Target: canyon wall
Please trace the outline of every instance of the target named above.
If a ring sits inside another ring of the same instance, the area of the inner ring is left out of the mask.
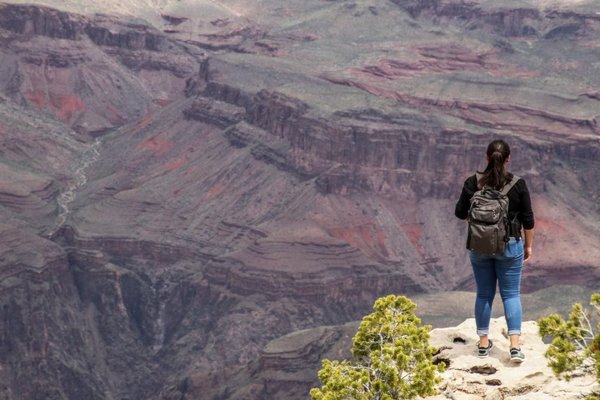
[[[7,399],[79,399],[306,398],[306,390],[317,382],[314,367],[323,355],[344,355],[340,343],[377,297],[394,292],[414,296],[442,293],[449,298],[439,313],[464,319],[464,310],[453,303],[453,291],[474,289],[464,246],[464,224],[452,215],[464,178],[483,167],[484,148],[492,138],[505,137],[514,149],[510,169],[526,180],[533,197],[537,231],[534,258],[524,271],[523,290],[529,292],[566,283],[592,289],[600,286],[599,208],[600,190],[598,106],[600,100],[595,35],[598,17],[583,6],[572,9],[504,8],[450,1],[371,1],[310,2],[241,7],[233,1],[223,2],[218,17],[211,18],[213,5],[203,1],[185,15],[170,10],[162,19],[167,28],[134,19],[103,14],[87,15],[35,5],[0,5],[0,231],[1,310],[2,396]]]

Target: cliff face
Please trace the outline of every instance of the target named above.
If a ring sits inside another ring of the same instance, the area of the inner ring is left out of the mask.
[[[61,39],[76,40],[80,33],[83,23],[82,19],[57,10],[45,8],[21,6],[4,6],[2,14],[0,18],[0,26],[4,29],[22,35],[38,35]]]
[[[600,19],[597,14],[583,11],[569,10],[552,8],[540,9],[533,3],[528,6],[526,1],[519,7],[507,7],[502,4],[457,1],[453,0],[390,0],[395,4],[407,12],[414,18],[435,18],[442,23],[456,23],[470,30],[484,30],[507,37],[537,38],[546,39],[589,37],[596,35],[600,26]]]
[[[534,259],[524,272],[523,291],[541,290],[563,282],[596,289],[600,283],[598,228],[600,188],[598,110],[599,90],[594,14],[585,7],[540,10],[537,6],[500,9],[477,3],[430,1],[305,2],[283,6],[274,0],[257,5],[224,1],[216,12],[212,2],[168,3],[152,25],[134,18],[76,14],[69,7],[98,6],[82,2],[63,2],[61,11],[41,6],[0,5],[0,211],[2,218],[0,249],[2,324],[0,350],[9,367],[0,370],[4,398],[12,399],[146,398],[155,399],[304,397],[315,379],[315,363],[348,334],[331,326],[356,320],[369,311],[374,299],[388,293],[412,294],[474,288],[464,249],[464,224],[452,215],[464,178],[483,166],[484,148],[492,137],[506,137],[513,149],[511,170],[525,178],[533,195],[537,233]],[[443,301],[439,314],[465,317],[457,302]],[[285,335],[309,329],[309,335],[297,343]],[[586,28],[568,27],[579,20]],[[118,7],[139,7],[131,1]]]
[[[344,193],[349,191],[388,192],[404,185],[419,197],[451,198],[456,192],[455,170],[451,168],[457,159],[456,149],[462,145],[468,155],[461,161],[468,172],[477,169],[481,163],[476,151],[483,152],[492,137],[490,133],[474,138],[463,132],[446,129],[435,119],[425,117],[417,112],[401,114],[385,114],[373,109],[341,111],[326,119],[310,114],[308,105],[278,93],[262,91],[253,96],[236,94],[232,88],[217,86],[211,82],[202,94],[204,100],[187,111],[186,115],[207,122],[206,111],[207,97],[236,106],[218,114],[223,122],[223,129],[243,120],[286,142],[290,147],[287,158],[292,167],[310,176],[318,176],[317,186],[325,193]],[[405,102],[432,112],[452,114],[474,123],[497,128],[509,128],[501,124],[492,124],[487,114],[521,114],[521,121],[511,122],[510,128],[547,135],[550,133],[539,125],[535,127],[524,121],[529,115],[540,123],[559,126],[555,134],[566,136],[555,143],[540,143],[521,145],[519,138],[515,138],[516,146],[525,148],[514,169],[533,170],[535,160],[557,158],[570,162],[580,159],[595,160],[600,153],[600,147],[593,136],[582,141],[574,141],[565,134],[567,128],[573,137],[578,133],[596,135],[596,119],[579,121],[542,111],[508,104],[494,105],[443,101],[420,98],[408,98]],[[543,183],[535,176],[527,177],[535,189],[543,190]],[[480,109],[485,119],[474,118]],[[436,170],[436,180],[431,179],[431,170]],[[354,82],[345,84],[360,87],[360,83]],[[367,86],[366,91],[377,93]]]
[[[0,86],[9,98],[21,104],[30,106],[53,115],[68,126],[85,135],[99,136],[133,119],[140,118],[148,111],[170,102],[180,95],[188,80],[202,74],[198,64],[202,59],[201,53],[187,53],[181,45],[174,45],[158,31],[150,26],[121,22],[114,18],[104,16],[88,17],[73,15],[42,7],[3,5],[0,11],[0,26],[3,30],[3,56],[0,67],[4,72],[0,81]]]

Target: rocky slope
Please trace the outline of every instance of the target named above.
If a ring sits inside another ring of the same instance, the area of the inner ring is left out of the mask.
[[[598,17],[588,3],[499,7],[490,3],[364,0],[360,1],[254,2],[197,2],[101,3],[45,1],[45,6],[0,4],[0,182],[2,302],[3,308],[1,376],[5,398],[74,398],[139,399],[224,398],[305,397],[314,365],[325,351],[312,343],[334,343],[342,334],[330,327],[360,318],[379,295],[473,289],[463,245],[464,225],[452,216],[463,179],[482,164],[484,146],[493,136],[507,137],[514,149],[512,171],[526,178],[533,193],[537,222],[536,255],[525,271],[523,286],[526,292],[565,282],[595,289],[600,283],[598,129]],[[317,327],[295,355],[267,356],[279,353],[277,339],[291,332]],[[435,313],[465,317],[451,301]],[[279,374],[289,374],[301,384],[280,383]],[[561,296],[552,296],[552,308],[561,306]]]

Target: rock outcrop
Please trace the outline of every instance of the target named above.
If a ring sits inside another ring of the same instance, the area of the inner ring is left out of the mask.
[[[455,327],[435,329],[431,331],[430,343],[439,349],[435,360],[446,365],[446,371],[440,375],[443,380],[438,387],[438,394],[427,398],[432,400],[529,399],[575,399],[599,389],[599,385],[591,372],[584,372],[569,381],[562,380],[556,377],[548,366],[544,354],[548,347],[539,335],[537,324],[532,321],[523,323],[521,347],[527,359],[521,364],[511,363],[504,317],[491,320],[490,336],[495,346],[488,358],[479,358],[476,354],[477,338],[474,319],[469,319]],[[332,326],[294,332],[269,343],[262,351],[259,359],[251,365],[249,372],[241,373],[236,376],[237,391],[230,392],[230,399],[252,398],[270,398],[295,397],[307,394],[311,387],[319,385],[316,375],[321,359],[350,359],[351,340],[358,327],[358,323],[349,323],[342,326]],[[307,364],[315,366],[313,371],[301,367]],[[189,385],[193,389],[193,380]]]
[[[508,344],[505,321],[500,310],[495,310],[491,324],[491,337],[496,346],[488,359],[479,359],[476,355],[476,337],[474,320],[458,318],[441,321],[435,315],[449,305],[464,316],[472,313],[473,293],[449,293],[412,296],[418,305],[417,312],[427,323],[453,327],[432,329],[430,342],[439,349],[435,359],[448,365],[438,392],[432,399],[472,399],[519,398],[520,394],[526,398],[575,398],[579,395],[595,390],[594,376],[583,372],[573,384],[555,377],[547,365],[548,361],[544,356],[547,346],[539,335],[535,321],[524,322],[521,344],[527,360],[521,366],[508,362]],[[317,374],[323,359],[336,360],[351,359],[352,338],[358,330],[359,321],[344,324],[299,330],[273,340],[260,350],[259,357],[249,364],[247,369],[239,371],[230,382],[224,383],[221,392],[215,392],[214,398],[221,398],[226,395],[232,399],[257,398],[285,398],[306,396],[310,389],[319,385]],[[524,295],[522,299],[527,318],[536,318],[547,315],[547,298],[559,295],[569,304],[587,296],[568,287],[558,288]],[[191,397],[202,386],[195,375],[191,375],[188,384],[188,393]],[[566,303],[560,313],[569,312]]]
[[[593,374],[582,374],[569,381],[557,379],[547,364],[548,360],[544,356],[548,346],[539,335],[537,324],[531,321],[523,323],[521,341],[521,348],[526,358],[522,365],[511,363],[505,322],[503,318],[492,320],[490,326],[490,336],[495,346],[488,358],[480,359],[473,353],[478,339],[475,333],[475,322],[472,318],[454,328],[434,329],[431,333],[431,343],[442,351],[436,356],[440,362],[445,362],[448,366],[442,376],[445,382],[440,385],[441,394],[431,399],[446,399],[467,400],[474,399],[526,399],[530,398],[563,399],[579,399],[583,395],[599,389]]]

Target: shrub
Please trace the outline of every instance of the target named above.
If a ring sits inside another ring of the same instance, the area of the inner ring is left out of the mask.
[[[321,370],[317,373],[322,386],[311,390],[310,395],[313,400],[379,400],[408,399],[435,394],[435,385],[441,381],[437,373],[443,370],[443,363],[437,366],[433,364],[433,355],[436,349],[428,345],[430,326],[420,326],[421,321],[414,313],[416,305],[406,297],[390,295],[379,299],[375,303],[373,313],[364,317],[352,342],[352,352],[354,360],[335,361],[323,360]]]
[[[590,305],[594,308],[593,312],[588,311],[579,303],[574,304],[567,320],[556,314],[549,315],[538,320],[540,335],[552,337],[552,341],[545,355],[549,360],[549,365],[557,376],[570,379],[576,371],[595,372],[599,384],[600,382],[600,321],[594,326],[594,320],[600,316],[600,292],[591,296]],[[596,392],[588,395],[587,400],[600,400],[600,393]]]

